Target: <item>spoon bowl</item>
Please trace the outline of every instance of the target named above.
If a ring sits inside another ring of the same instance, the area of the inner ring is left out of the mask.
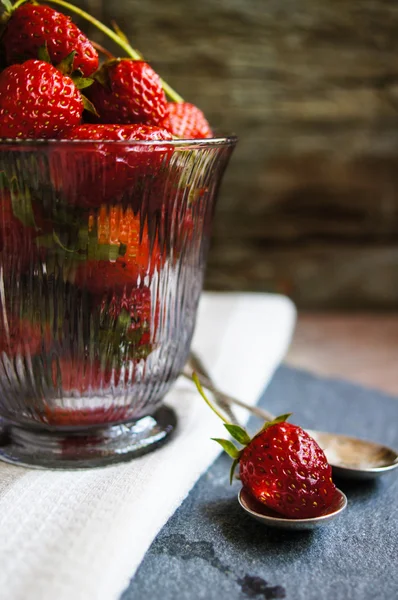
[[[398,468],[398,453],[394,450],[388,447],[376,443],[345,435],[310,430],[306,431],[313,437],[322,448],[330,465],[332,466],[334,475],[341,477],[360,480],[374,479],[386,473]]]
[[[316,517],[301,519],[294,519],[282,516],[254,499],[244,487],[239,492],[238,498],[241,508],[245,511],[254,519],[269,527],[286,529],[291,530],[311,530],[327,524],[340,515],[345,509],[347,505],[347,499],[344,493],[340,490],[336,488],[336,493],[332,503],[320,516]]]

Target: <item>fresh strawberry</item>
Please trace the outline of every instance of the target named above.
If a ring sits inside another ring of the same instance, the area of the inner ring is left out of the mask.
[[[332,503],[336,490],[331,478],[331,469],[323,451],[312,437],[298,426],[276,420],[276,422],[267,423],[259,434],[254,437],[243,450],[239,459],[241,481],[254,498],[281,514],[291,518],[308,518],[318,516]]]
[[[47,343],[49,339],[49,331],[42,331],[40,324],[34,324],[26,319],[19,319],[10,315],[7,319],[1,319],[0,324],[0,353],[5,352],[8,356],[12,357],[19,354],[32,356],[40,352],[43,344]]]
[[[127,125],[111,124],[83,124],[69,130],[64,137],[64,139],[86,141],[94,140],[101,141],[153,141],[151,142],[172,140],[171,134],[164,128],[154,126],[138,124]],[[146,155],[149,151],[140,150]],[[110,149],[112,146],[108,144],[107,148]]]
[[[198,139],[209,138],[213,136],[211,128],[202,111],[194,105],[186,102],[177,103],[173,102],[168,102],[168,115],[165,120],[164,125],[174,136],[184,139]]]
[[[0,185],[0,255],[2,259],[3,276],[7,277],[9,276],[14,280],[27,271],[35,262],[38,255],[38,251],[35,239],[37,233],[34,227],[33,221],[29,219],[30,215],[27,209],[28,204],[26,196],[15,189],[11,191],[5,188]]]
[[[12,11],[10,19],[7,23],[2,42],[6,57],[7,65],[23,62],[31,58],[37,58],[40,47],[46,45],[52,64],[58,64],[72,52],[76,52],[73,62],[73,70],[79,70],[86,78],[98,69],[98,54],[88,39],[68,17],[47,6],[27,2]]]
[[[0,75],[0,138],[56,138],[66,130],[80,123],[83,111],[83,100],[77,88],[71,79],[46,62],[37,60],[30,60],[20,65],[13,65],[5,69]]]
[[[262,428],[253,438],[240,426],[227,423],[222,416],[212,405],[205,395],[195,374],[194,380],[201,395],[216,414],[224,420],[224,425],[230,435],[244,447],[240,450],[229,440],[215,439],[233,459],[231,470],[231,482],[236,467],[239,463],[241,481],[250,494],[258,501],[286,517],[300,519],[319,516],[331,505],[335,497],[336,489],[331,477],[332,471],[324,453],[315,440],[300,427],[286,422],[289,414],[278,417],[272,421],[266,422]]]
[[[99,115],[99,122],[107,123],[160,125],[164,121],[167,111],[167,103],[160,78],[154,70],[145,61],[136,61],[129,59],[115,59],[105,63],[95,76],[96,81],[87,91],[87,95],[95,107]]]
[[[125,289],[127,294],[136,286],[138,278],[143,278],[147,275],[152,275],[156,268],[161,268],[164,260],[164,255],[161,251],[156,236],[152,241],[148,229],[147,223],[142,224],[139,214],[135,215],[131,207],[124,209],[119,205],[111,207],[102,206],[97,213],[91,215],[89,221],[88,260],[78,263],[73,282],[80,287],[84,287],[97,296],[110,291],[121,292]]]
[[[41,420],[45,423],[49,425],[61,427],[75,427],[85,425],[94,425],[108,422],[109,413],[114,412],[102,408],[90,410],[75,409],[71,408],[52,406],[46,404],[41,415]],[[83,394],[77,387],[76,392]]]
[[[91,363],[81,360],[76,360],[71,357],[64,357],[52,362],[51,366],[52,372],[52,381],[55,388],[60,387],[62,391],[69,395],[74,393],[78,396],[93,392],[109,385],[110,377],[110,369],[105,374],[101,369],[100,361],[95,360]]]
[[[29,227],[27,232],[24,226],[20,220],[14,216],[11,197],[8,191],[4,189],[0,191],[0,252],[6,257],[6,261],[10,261],[14,258],[20,258],[22,249],[25,249],[27,239],[31,240],[31,230]]]
[[[91,363],[69,357],[62,357],[51,363],[51,370],[52,382],[57,395],[69,398],[67,407],[52,406],[50,402],[46,403],[42,416],[42,421],[48,424],[56,426],[75,426],[100,424],[105,422],[122,420],[126,408],[114,409],[96,408],[83,410],[72,406],[72,398],[76,398],[79,405],[81,397],[94,396],[100,396],[104,389],[109,387],[112,373],[111,369],[102,369],[99,361],[95,360]]]
[[[127,360],[139,361],[146,358],[153,349],[151,329],[151,293],[147,286],[133,288],[130,293],[112,294],[109,301],[108,295],[104,295],[100,307],[100,345],[102,355],[106,355],[112,364],[122,364]]]
[[[123,406],[108,408],[79,409],[62,407],[53,407],[47,404],[44,408],[44,412],[41,416],[41,420],[46,424],[59,427],[76,427],[98,425],[102,425],[105,423],[117,423],[128,419],[128,407]],[[65,440],[62,447],[63,453],[71,452],[75,452],[78,439],[73,438]],[[75,379],[74,384],[78,385],[73,390],[78,394],[85,394],[79,390],[80,386],[79,382]],[[80,442],[86,446],[87,440],[83,437]],[[81,383],[84,390],[85,384],[82,380]]]
[[[124,125],[106,124],[90,125],[86,124],[71,129],[63,136],[67,139],[85,141],[99,140],[95,147],[95,154],[87,151],[87,147],[83,145],[76,146],[72,154],[69,147],[59,148],[53,164],[53,183],[57,190],[62,192],[69,201],[83,207],[96,207],[105,202],[121,200],[125,196],[146,177],[156,178],[162,165],[168,162],[173,152],[173,148],[157,144],[140,145],[116,143],[112,142],[126,142],[143,141],[154,142],[171,140],[172,136],[166,129],[145,125]],[[65,177],[66,172],[72,174],[69,178]]]

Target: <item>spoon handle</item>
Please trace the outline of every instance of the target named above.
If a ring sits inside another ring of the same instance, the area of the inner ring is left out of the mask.
[[[195,353],[191,351],[189,358],[186,364],[186,370],[187,374],[190,374],[190,378],[192,378],[192,373],[195,372],[199,377],[199,375],[206,379],[209,384],[213,385],[210,375],[207,370],[199,356]],[[236,417],[231,407],[230,403],[224,401],[221,393],[221,395],[216,392],[213,392],[214,398],[222,410],[228,418],[229,422],[233,424],[239,425],[239,422]]]
[[[239,406],[247,410],[256,416],[264,420],[269,421],[276,417],[267,411],[256,406],[252,406],[223,392],[214,386],[211,380],[200,373],[196,372],[200,383],[202,387],[216,395],[219,398],[226,404]],[[182,375],[186,378],[192,380],[192,375],[193,371],[187,364],[182,371]]]

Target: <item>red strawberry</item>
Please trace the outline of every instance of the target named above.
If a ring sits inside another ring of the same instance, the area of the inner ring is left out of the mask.
[[[72,427],[94,425],[100,425],[104,423],[114,423],[121,422],[129,418],[128,411],[128,407],[122,406],[110,409],[109,408],[77,409],[62,407],[53,407],[46,405],[41,419],[45,424],[61,427]],[[63,452],[67,453],[68,449],[72,454],[76,450],[76,446],[79,442],[79,438],[73,438],[71,439],[66,439],[63,445]],[[82,445],[87,445],[87,440],[83,437],[81,440]],[[79,382],[75,380],[78,387],[74,388],[77,393],[79,389]],[[82,381],[83,387],[85,385]]]
[[[8,191],[4,189],[0,191],[0,251],[4,256],[6,261],[11,261],[13,256],[17,258],[21,258],[21,250],[24,248],[27,238],[31,239],[31,228],[26,229],[20,220],[15,217],[12,206],[12,202],[10,194]]]
[[[131,208],[123,209],[120,205],[110,207],[102,206],[99,210],[97,215],[91,215],[89,222],[88,260],[78,263],[73,282],[78,286],[87,288],[92,294],[99,295],[111,291],[122,292],[125,288],[128,292],[136,286],[138,278],[142,278],[153,273],[156,268],[161,268],[165,257],[156,239],[151,242],[147,224],[142,225],[139,213],[136,216]],[[94,243],[91,242],[92,236],[94,236]]]
[[[128,293],[112,294],[110,301],[106,294],[102,300],[100,307],[100,344],[102,352],[107,354],[113,365],[115,361],[120,365],[127,360],[139,361],[146,358],[153,349],[151,326],[151,294],[148,287],[144,286],[139,288],[134,288]]]
[[[56,388],[60,385],[62,392],[69,394],[75,392],[76,395],[84,395],[90,392],[94,392],[102,387],[109,385],[110,375],[110,370],[105,374],[102,372],[100,362],[95,360],[90,364],[82,360],[76,360],[70,357],[63,357],[51,363],[53,384]]]
[[[102,424],[110,421],[109,416],[115,411],[110,411],[104,408],[90,409],[83,410],[63,407],[54,407],[47,404],[44,407],[44,411],[40,419],[45,423],[53,426],[64,427]],[[76,389],[77,393],[79,391],[80,385]]]
[[[38,254],[35,238],[37,234],[30,219],[31,215],[28,215],[26,199],[22,193],[21,195],[15,190],[12,191],[12,200],[10,191],[0,187],[0,254],[4,276],[9,276],[13,279],[18,278],[20,274],[25,273],[34,264]],[[15,217],[14,210],[19,214],[20,218]],[[22,219],[27,224],[23,225]]]
[[[53,171],[53,182],[56,188],[64,193],[69,202],[88,207],[95,207],[111,200],[115,202],[119,200],[145,176],[157,177],[158,172],[164,162],[168,161],[173,152],[173,148],[157,144],[150,145],[118,144],[104,142],[164,141],[172,140],[172,136],[167,130],[158,127],[138,124],[132,125],[100,124],[96,125],[81,125],[68,131],[64,137],[71,140],[97,140],[102,143],[95,145],[95,154],[88,152],[86,146],[78,144],[72,154],[70,147],[58,149]],[[65,173],[69,173],[70,177],[65,177]],[[82,168],[85,163],[87,168]]]
[[[87,38],[68,17],[45,5],[32,4],[28,2],[20,6],[12,12],[6,27],[2,42],[5,50],[7,65],[23,62],[30,58],[37,58],[39,49],[42,45],[47,45],[47,49],[52,62],[57,65],[73,51],[77,52],[73,61],[73,69],[79,69],[84,76],[90,76],[98,67],[98,54]]]
[[[14,65],[7,68],[0,74],[0,138],[56,138],[64,131],[80,123],[83,111],[83,101],[79,92],[70,78],[60,73],[56,68],[45,62],[37,60],[30,60],[20,65]]]
[[[35,355],[41,351],[42,344],[48,342],[49,338],[49,331],[43,332],[40,324],[34,324],[26,319],[19,319],[10,315],[6,320],[1,319],[0,326],[0,353],[4,352],[9,356],[16,356],[17,354],[28,355]]]
[[[243,450],[239,459],[241,481],[253,497],[277,512],[291,518],[308,518],[318,516],[332,503],[336,490],[331,478],[331,469],[323,451],[312,437],[298,426],[289,423],[276,421],[266,424],[262,431],[253,438]]]
[[[165,121],[165,125],[173,135],[183,139],[196,139],[209,138],[213,136],[211,128],[202,111],[194,105],[186,102],[178,103],[170,102],[168,105],[168,116]]]
[[[102,141],[156,141],[171,140],[173,136],[165,129],[160,127],[138,124],[127,125],[109,124],[83,124],[69,130],[65,135],[65,139],[87,141],[93,140]]]
[[[87,95],[94,105],[99,115],[99,123],[116,123],[127,124],[138,123],[150,125],[160,125],[164,121],[167,111],[167,103],[160,79],[156,72],[145,61],[136,61],[129,59],[115,59],[105,63],[97,74],[95,83],[87,89]]]
[[[245,447],[240,451],[230,440],[215,439],[234,460],[231,469],[231,482],[237,463],[240,468],[240,479],[247,490],[256,500],[286,517],[298,519],[320,516],[333,502],[336,492],[336,488],[331,478],[332,471],[323,451],[312,437],[298,426],[285,422],[290,415],[283,415],[270,422],[266,422],[262,428],[252,439],[241,426],[224,422],[225,427],[232,437]],[[218,416],[222,417],[212,405],[205,395],[195,374],[194,380],[201,395]]]
[[[54,387],[61,396],[69,398],[67,407],[51,406],[51,403],[46,403],[42,417],[42,421],[50,425],[63,426],[73,426],[97,424],[105,422],[123,420],[123,415],[117,414],[121,411],[125,413],[125,408],[111,410],[102,408],[85,409],[71,408],[72,398],[77,398],[77,404],[81,403],[80,398],[103,393],[103,389],[109,386],[111,379],[111,369],[102,370],[99,360],[95,360],[89,364],[81,360],[75,360],[70,357],[63,357],[52,363],[52,382]]]

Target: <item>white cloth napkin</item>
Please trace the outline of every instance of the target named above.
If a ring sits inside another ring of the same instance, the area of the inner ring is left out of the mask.
[[[225,430],[188,381],[180,380],[165,400],[178,414],[178,430],[173,440],[161,449],[130,462],[107,468],[79,471],[49,471],[28,469],[0,463],[0,596],[9,600],[117,600],[125,588],[157,533],[177,508],[200,476],[219,454],[221,448],[209,437],[225,434]],[[294,326],[295,310],[290,301],[282,296],[259,294],[205,294],[201,300],[193,346],[218,384],[225,390],[251,403],[256,401],[286,352]]]

